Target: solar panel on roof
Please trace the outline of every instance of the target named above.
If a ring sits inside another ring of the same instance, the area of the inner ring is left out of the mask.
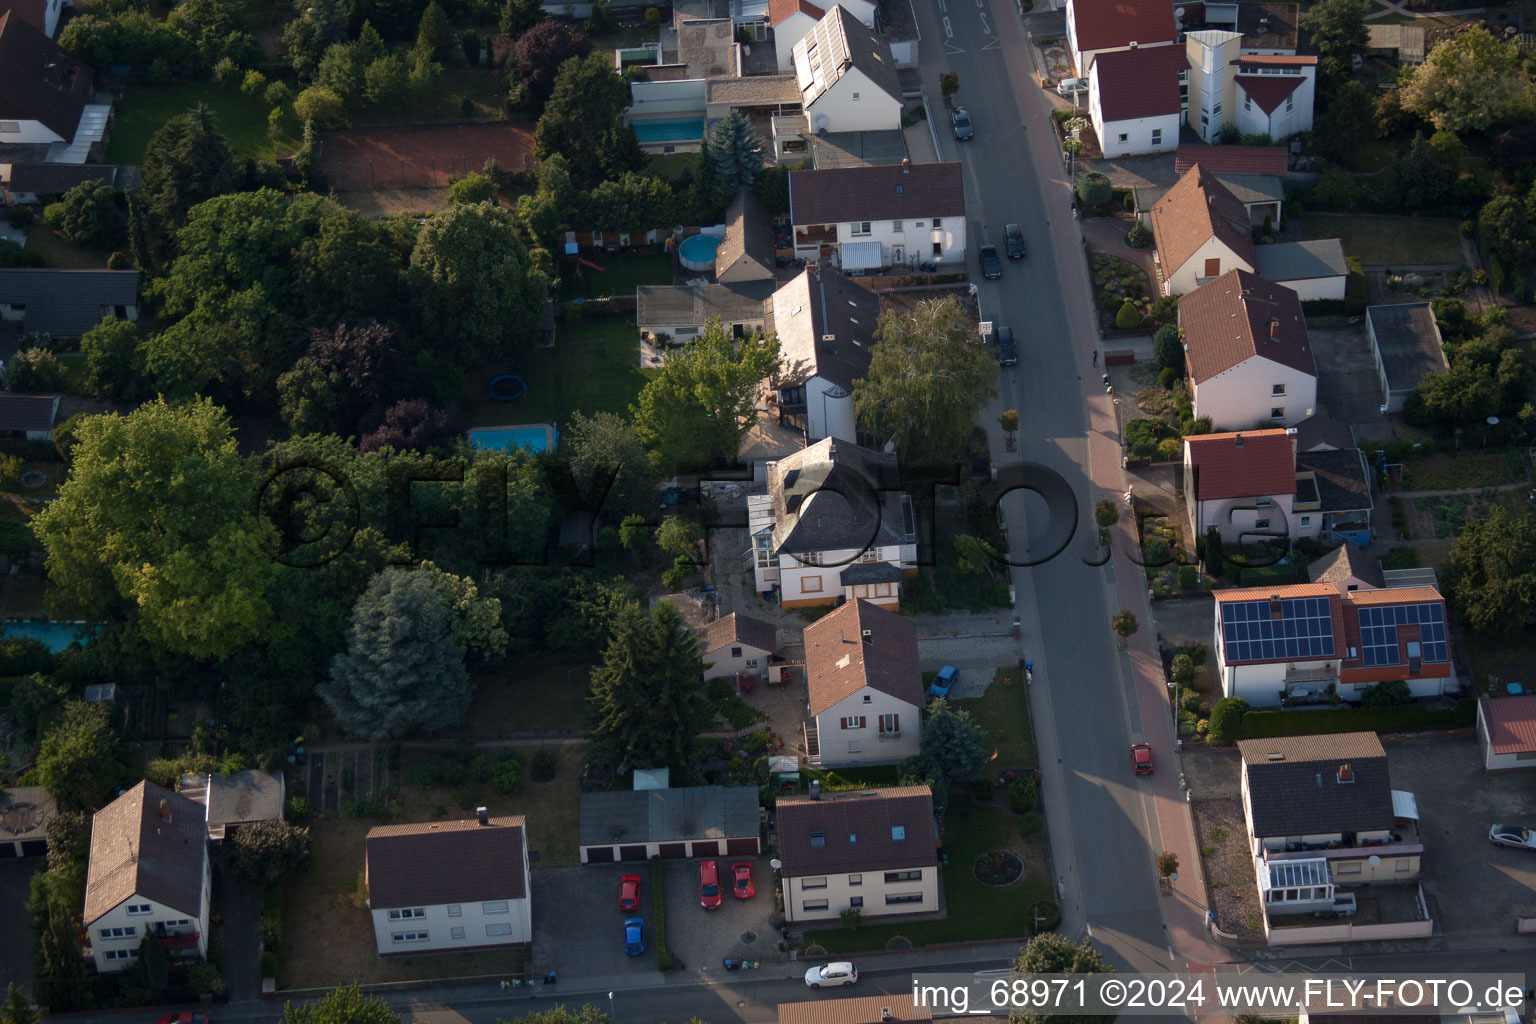
[[[1270,600],[1231,603],[1223,606],[1222,622],[1224,643],[1228,660],[1240,661],[1331,656],[1334,652],[1333,622],[1327,598],[1286,598],[1280,601],[1281,619],[1272,618]]]
[[[1371,667],[1403,664],[1400,648],[1398,625],[1417,625],[1423,662],[1449,662],[1447,635],[1442,606],[1436,602],[1413,605],[1364,607],[1359,610],[1363,663]]]

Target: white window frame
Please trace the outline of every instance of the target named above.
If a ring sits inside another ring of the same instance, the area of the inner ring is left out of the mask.
[[[411,931],[411,932],[392,933],[392,942],[397,944],[406,943],[424,942],[430,940],[430,936],[428,931]]]
[[[153,908],[152,904],[128,904],[125,912],[131,916],[138,916],[147,915],[153,913]]]
[[[421,907],[409,908],[392,909],[388,911],[388,920],[393,921],[401,921],[421,919],[425,919],[427,915],[426,909]]]
[[[1151,129],[1151,144],[1155,146],[1161,145],[1162,139],[1162,129]]]
[[[510,935],[512,931],[512,926],[510,922],[498,922],[485,925],[487,937],[506,935]]]
[[[461,940],[466,938],[466,929],[462,926],[455,926],[450,928],[450,935],[451,939]]]
[[[101,939],[112,940],[131,939],[137,937],[137,926],[114,926],[99,929],[99,935]]]
[[[462,916],[462,909],[461,905],[454,904],[456,905],[447,905],[447,914],[450,918]]]
[[[489,915],[505,914],[509,913],[509,905],[507,901],[493,901],[482,903],[482,914]]]

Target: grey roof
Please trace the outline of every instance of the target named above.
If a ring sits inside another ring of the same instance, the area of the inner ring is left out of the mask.
[[[725,325],[764,321],[764,301],[772,293],[774,281],[745,281],[739,284],[665,285],[646,285],[637,287],[637,326],[647,329],[676,326],[693,326],[702,328],[711,318],[719,318]]]
[[[0,270],[0,305],[25,305],[24,330],[49,333],[57,337],[78,338],[110,314],[111,307],[136,305],[140,274],[133,270],[69,270],[16,268]]]
[[[772,280],[774,276],[774,237],[771,219],[751,189],[743,189],[731,203],[726,212],[726,234],[716,251],[715,274],[722,281]]]
[[[1308,575],[1311,582],[1338,584],[1349,578],[1356,578],[1376,588],[1384,587],[1384,579],[1379,561],[1375,556],[1368,554],[1353,544],[1346,543],[1308,564]]]
[[[904,132],[899,129],[888,129],[857,132],[841,132],[810,135],[811,165],[814,169],[884,165],[898,165],[909,156]]]
[[[41,786],[18,786],[0,791],[0,842],[41,840],[46,838],[47,821],[57,813],[56,801]]]
[[[1379,360],[1385,371],[1390,393],[1410,392],[1427,373],[1447,371],[1448,366],[1439,329],[1428,303],[1401,304],[1369,306],[1366,311],[1367,321],[1374,339]]]
[[[903,577],[902,569],[896,564],[882,562],[852,563],[842,570],[839,579],[843,586],[874,584],[900,581]]]
[[[758,790],[754,787],[702,786],[652,790],[581,793],[579,834],[581,846],[599,846],[759,836]]]
[[[204,805],[207,809],[207,817],[210,833],[227,825],[235,825],[283,818],[285,787],[281,776],[258,770],[247,770],[228,775],[183,774],[179,788],[183,795]]]
[[[1370,494],[1370,479],[1363,453],[1357,448],[1298,452],[1295,457],[1296,474],[1312,471],[1315,476],[1322,511],[1328,513],[1351,512],[1372,509],[1374,504]]]
[[[54,424],[58,395],[46,394],[28,394],[12,392],[0,392],[0,431],[40,431],[51,430]]]
[[[1333,277],[1345,277],[1349,272],[1341,241],[1336,238],[1256,246],[1257,272],[1262,278],[1281,283],[1293,281]]]
[[[801,82],[803,94],[802,104],[807,110],[850,69],[856,68],[864,73],[873,85],[897,100],[901,100],[902,92],[889,48],[868,28],[838,5],[833,5],[824,17],[793,48],[796,73]]]
[[[102,181],[124,191],[137,186],[140,167],[137,165],[36,163],[12,164],[7,187],[10,191],[28,193],[62,193],[85,181]]]
[[[1257,839],[1390,829],[1395,823],[1386,755],[1375,733],[1355,733],[1242,740],[1238,745],[1248,779],[1250,814]],[[1349,768],[1354,781],[1340,782],[1339,767]]]
[[[774,291],[766,307],[765,332],[779,336],[781,363],[776,382],[779,386],[803,384],[815,376],[848,390],[868,373],[880,311],[879,298],[875,293],[833,271],[807,270]]]
[[[1283,202],[1284,196],[1283,180],[1277,175],[1228,173],[1214,172],[1213,176],[1224,185],[1245,206],[1268,203]],[[1166,193],[1170,186],[1148,186],[1133,189],[1136,207],[1139,212],[1149,211]]]
[[[1304,452],[1322,448],[1342,449],[1355,447],[1355,442],[1351,428],[1347,425],[1331,418],[1320,410],[1317,414],[1298,423],[1295,428],[1296,445],[1299,452]]]
[[[896,488],[898,484],[895,457],[830,437],[768,466],[768,494],[774,508],[773,551],[792,554],[844,550],[862,551],[869,547],[900,545],[908,533]]]
[[[713,77],[706,80],[706,105],[745,106],[797,103],[801,97],[793,75],[750,75],[742,77]],[[766,52],[772,53],[771,49],[764,48]]]

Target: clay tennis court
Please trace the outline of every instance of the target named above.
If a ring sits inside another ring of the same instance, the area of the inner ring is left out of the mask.
[[[438,124],[395,128],[357,129],[322,133],[321,172],[327,177],[330,188],[339,191],[446,187],[449,177],[462,177],[481,168],[491,156],[506,170],[531,170],[535,166],[531,126],[523,122],[490,122],[467,124]]]

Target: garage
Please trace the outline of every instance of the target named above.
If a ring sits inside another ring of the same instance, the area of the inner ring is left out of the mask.
[[[1491,772],[1536,767],[1536,694],[1481,698],[1478,709],[1477,730],[1484,770]]]
[[[620,861],[641,861],[653,856],[669,859],[721,856],[722,850],[745,856],[760,853],[760,796],[756,787],[703,786],[583,793],[580,800],[580,857],[582,864],[610,864]]]
[[[8,791],[0,791],[0,859],[13,859],[47,855],[47,846],[45,836],[47,823],[56,811],[56,803],[41,786],[22,786]]]

